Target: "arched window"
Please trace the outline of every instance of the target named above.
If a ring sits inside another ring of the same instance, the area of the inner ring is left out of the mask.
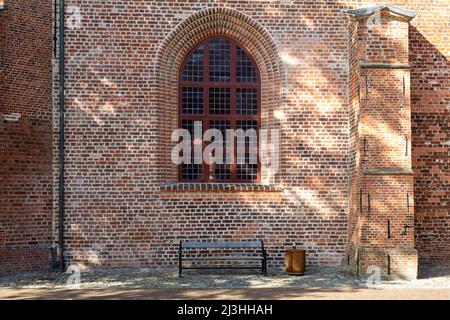
[[[258,134],[261,122],[260,93],[261,88],[259,72],[253,59],[241,45],[231,39],[223,37],[211,37],[202,42],[188,54],[180,70],[179,83],[179,126],[190,131],[194,137],[194,124],[201,124],[203,133],[208,129],[217,129],[221,131],[225,140],[227,129],[242,130],[254,129]],[[258,182],[260,178],[260,166],[258,156],[258,149],[259,143],[249,139],[245,139],[245,145],[238,145],[237,140],[233,139],[234,152],[230,153],[233,160],[209,165],[203,161],[195,161],[193,151],[191,163],[179,165],[179,180],[193,182]],[[228,151],[224,140],[224,154]],[[209,144],[202,141],[203,149]],[[244,156],[237,156],[239,150]]]

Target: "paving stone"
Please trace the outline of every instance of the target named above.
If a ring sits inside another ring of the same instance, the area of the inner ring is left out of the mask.
[[[318,271],[311,271],[304,276],[292,276],[284,274],[274,274],[264,277],[258,274],[228,274],[206,273],[191,273],[179,278],[177,272],[167,271],[159,271],[140,269],[111,269],[107,270],[93,270],[81,272],[80,287],[96,289],[103,288],[208,288],[327,288],[359,288],[366,287],[366,281],[340,272],[335,269],[325,269]],[[34,272],[36,273],[24,273],[15,275],[5,276],[0,279],[0,288],[68,288],[67,280],[70,275],[56,272],[50,273]],[[429,278],[410,281],[383,281],[376,287],[385,288],[450,288],[450,273],[447,269]]]

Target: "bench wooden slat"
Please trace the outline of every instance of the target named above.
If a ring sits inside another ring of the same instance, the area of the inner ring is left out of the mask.
[[[262,244],[260,240],[255,242],[182,242],[182,247],[185,248],[195,248],[199,249],[204,248],[257,248],[262,248]]]
[[[262,260],[265,258],[261,257],[257,257],[241,256],[223,256],[219,257],[199,257],[183,258],[183,260],[188,260],[192,261],[203,260]]]

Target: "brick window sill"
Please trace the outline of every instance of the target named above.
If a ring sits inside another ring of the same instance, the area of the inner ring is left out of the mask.
[[[247,183],[168,183],[160,186],[160,191],[212,191],[221,192],[225,191],[232,192],[277,192],[281,191],[281,186],[274,184],[269,184]]]

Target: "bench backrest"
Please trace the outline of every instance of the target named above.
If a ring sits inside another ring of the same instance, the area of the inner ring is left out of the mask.
[[[256,247],[259,248],[263,248],[263,242],[261,241],[247,242],[186,242],[182,241],[181,244],[182,248],[252,248]]]

